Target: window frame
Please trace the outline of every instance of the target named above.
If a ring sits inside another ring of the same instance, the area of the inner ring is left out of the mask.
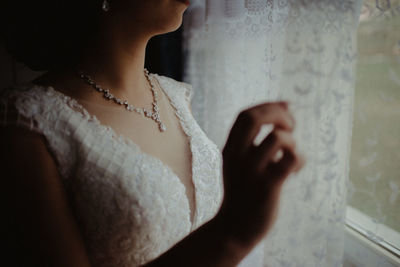
[[[348,205],[346,211],[346,234],[349,234],[359,242],[376,253],[388,259],[395,264],[400,266],[400,233],[390,228],[383,224],[376,223],[372,218],[353,207]]]

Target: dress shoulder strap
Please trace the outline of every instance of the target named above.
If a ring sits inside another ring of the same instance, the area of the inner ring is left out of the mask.
[[[21,103],[22,99],[18,96],[23,96],[26,89],[26,87],[22,87],[18,88],[8,88],[1,91],[0,98],[0,127],[14,126],[23,128],[34,132],[41,133],[40,129],[37,123],[31,115],[36,107],[28,105],[26,105],[23,109]],[[17,108],[18,105],[21,109]]]
[[[0,95],[0,127],[4,127],[15,126],[29,130],[44,136],[46,141],[46,145],[58,164],[60,173],[63,178],[69,177],[71,168],[71,164],[73,164],[75,156],[71,131],[73,131],[72,119],[65,111],[65,107],[66,103],[56,94],[52,88],[34,85],[17,86],[3,90]]]
[[[180,82],[168,77],[155,74],[152,74],[157,80],[160,84],[163,89],[167,90],[170,97],[174,98],[178,97],[179,98],[183,97],[185,100],[189,105],[193,97],[193,89],[191,85],[187,83],[183,82]]]

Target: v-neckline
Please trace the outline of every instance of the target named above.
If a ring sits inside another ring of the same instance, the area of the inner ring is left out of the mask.
[[[150,74],[150,77],[157,80],[160,89],[167,98],[169,103],[173,109],[183,133],[186,135],[190,150],[191,158],[191,183],[193,184],[194,210],[192,210],[187,192],[187,188],[172,167],[165,163],[159,158],[149,153],[144,152],[137,143],[121,134],[117,134],[112,127],[102,124],[96,115],[92,114],[74,98],[67,95],[62,92],[57,90],[52,86],[44,86],[33,84],[31,85],[50,89],[55,94],[63,98],[63,100],[67,103],[67,107],[74,112],[77,112],[86,116],[88,123],[92,123],[101,129],[109,135],[113,142],[117,142],[135,150],[158,164],[162,168],[170,172],[177,181],[184,189],[184,196],[188,205],[189,215],[188,220],[190,224],[190,231],[192,231],[196,224],[198,212],[198,199],[196,182],[194,172],[195,166],[195,159],[193,147],[193,137],[188,128],[185,121],[178,113],[180,110],[174,99],[162,84],[162,82],[156,74]],[[193,216],[193,222],[192,219],[192,212]]]

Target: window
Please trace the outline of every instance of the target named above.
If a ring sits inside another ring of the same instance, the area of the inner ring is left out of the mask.
[[[354,124],[352,141],[348,198],[347,225],[395,255],[400,256],[400,1],[364,0],[358,33],[358,55],[354,115]]]

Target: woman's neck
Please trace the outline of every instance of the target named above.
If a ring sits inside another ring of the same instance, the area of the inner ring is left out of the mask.
[[[104,31],[102,35],[92,41],[93,45],[88,48],[77,68],[81,71],[93,77],[94,80],[105,88],[111,88],[120,95],[127,96],[146,91],[148,86],[146,78],[143,71],[144,70],[146,46],[150,37],[141,35],[139,32],[131,34],[135,37],[130,40],[126,40],[126,33],[120,34],[114,27],[114,30]]]

